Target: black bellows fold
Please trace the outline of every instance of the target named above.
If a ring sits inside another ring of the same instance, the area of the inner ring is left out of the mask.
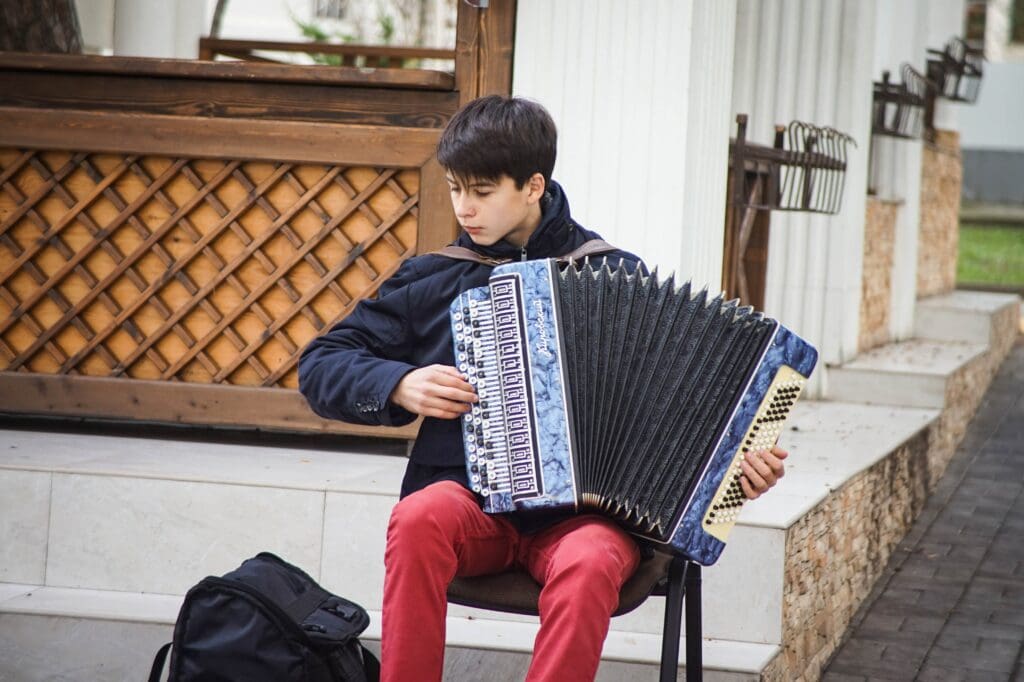
[[[575,443],[578,497],[585,506],[599,509],[643,534],[665,540],[705,461],[710,457],[769,339],[775,324],[750,308],[716,298],[709,301],[707,291],[692,292],[689,282],[677,287],[673,278],[659,282],[656,274],[647,276],[605,266],[595,269],[589,263],[570,265],[561,272],[556,296],[569,391],[572,437]]]

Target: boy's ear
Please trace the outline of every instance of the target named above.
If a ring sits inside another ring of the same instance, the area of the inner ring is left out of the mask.
[[[539,172],[533,174],[526,182],[526,186],[528,190],[528,201],[533,202],[540,201],[544,194],[546,188],[546,184],[543,175]]]

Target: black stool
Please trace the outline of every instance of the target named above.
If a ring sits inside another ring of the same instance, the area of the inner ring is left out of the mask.
[[[684,593],[686,597],[686,682],[694,682],[702,679],[701,577],[699,564],[656,552],[652,557],[642,559],[635,573],[623,586],[620,592],[619,605],[612,616],[619,616],[634,610],[651,595],[666,596],[660,669],[660,682],[673,682],[677,679],[679,644]],[[526,571],[513,570],[491,575],[456,578],[448,588],[448,602],[481,609],[538,616],[538,602],[541,588]]]

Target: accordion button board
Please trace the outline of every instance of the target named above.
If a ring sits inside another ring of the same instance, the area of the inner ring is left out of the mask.
[[[511,263],[494,268],[488,286],[462,292],[450,306],[455,362],[480,397],[461,421],[469,483],[487,513],[533,513],[557,510],[584,510],[609,516],[631,533],[665,550],[707,565],[716,561],[745,501],[739,479],[740,463],[747,452],[771,449],[817,360],[816,350],[785,327],[748,307],[655,276],[587,263],[563,267],[553,260]]]
[[[724,542],[735,524],[743,504],[747,499],[740,482],[742,474],[741,463],[749,453],[769,450],[777,443],[784,423],[807,380],[789,366],[780,367],[742,440],[742,445],[736,453],[704,516],[703,522],[706,532]]]

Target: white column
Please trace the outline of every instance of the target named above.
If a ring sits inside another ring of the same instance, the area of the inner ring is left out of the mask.
[[[853,356],[857,350],[872,79],[874,27],[874,4],[851,0],[739,0],[732,112],[749,114],[748,140],[762,144],[772,144],[774,124],[788,125],[794,118],[821,126],[831,126],[854,137],[858,146],[849,146],[842,209],[837,216],[780,212],[772,213],[766,295],[766,311],[819,347],[823,362],[839,363]],[[824,372],[818,372],[816,389],[820,391]]]
[[[114,0],[76,0],[75,5],[82,32],[83,46],[84,52],[94,54],[110,54],[113,48],[114,39],[113,35],[114,19]]]
[[[199,37],[208,31],[205,0],[177,0],[169,3],[156,0],[116,0],[114,19],[114,55],[124,56],[193,59],[197,58]]]
[[[566,188],[575,217],[584,225],[601,233],[608,241],[640,254],[648,263],[717,289],[720,284],[730,119],[729,104],[735,8],[734,1],[698,2],[688,0],[522,0],[518,3],[513,93],[538,100],[550,110],[559,128],[560,142],[555,177]]]
[[[933,0],[927,4],[927,24],[928,30],[927,39],[929,48],[941,50],[952,37],[959,37],[963,39],[965,10],[965,0]],[[958,112],[959,104],[940,98],[936,103],[934,123],[936,128],[943,130],[959,131]]]
[[[889,330],[892,340],[902,340],[912,336],[916,294],[916,276],[920,207],[922,140],[897,140],[880,136],[875,139],[875,163],[879,171],[878,198],[900,202],[896,217],[890,303]],[[880,81],[883,70],[889,70],[893,81],[899,81],[901,64],[908,63],[923,76],[926,72],[926,48],[936,46],[928,44],[928,19],[930,0],[911,0],[895,3],[890,0],[876,0],[876,31],[874,79]]]

